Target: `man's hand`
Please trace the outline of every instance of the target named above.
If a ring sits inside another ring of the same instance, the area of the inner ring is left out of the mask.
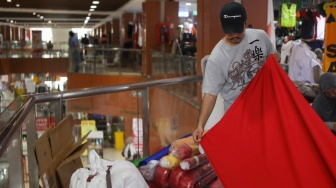
[[[198,144],[199,144],[199,143],[201,140],[202,134],[203,136],[204,128],[203,130],[202,126],[197,126],[197,127],[194,131],[192,135],[195,143]]]
[[[272,53],[278,63],[280,63],[281,57],[280,53],[278,52],[271,52],[271,55]]]

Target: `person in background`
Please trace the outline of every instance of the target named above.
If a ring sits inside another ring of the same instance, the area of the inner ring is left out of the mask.
[[[198,120],[197,126],[193,133],[193,138],[196,143],[200,141],[204,131],[204,127],[214,107],[218,93],[220,92],[222,97],[224,100],[224,108],[226,112],[232,104],[261,68],[270,54],[273,54],[276,60],[280,62],[280,55],[270,41],[265,31],[256,29],[246,29],[246,21],[247,17],[245,9],[240,3],[235,2],[231,2],[224,5],[220,12],[220,22],[225,35],[216,45],[209,56],[208,61],[203,80],[202,91],[204,95]]]
[[[89,39],[87,38],[87,34],[84,34],[84,36],[81,40],[82,45],[85,46],[83,45],[88,45],[89,43]]]
[[[81,40],[81,43],[84,50],[83,51],[81,54],[81,60],[84,61],[84,54],[86,57],[87,53],[87,45],[89,45],[89,42],[90,44],[88,37],[87,39],[87,34],[84,34],[84,36]]]
[[[69,33],[68,46],[69,44],[69,52],[70,64],[69,71],[72,72],[72,71],[77,72],[79,71],[80,55],[79,42],[77,37],[71,30]]]
[[[47,50],[52,50],[53,49],[53,45],[51,41],[49,41],[46,46],[47,46]]]
[[[326,124],[331,131],[336,135],[336,77],[333,73],[327,72],[320,77],[319,88],[320,86],[320,91],[319,93],[314,100],[312,104],[312,106],[315,111],[319,116]]]

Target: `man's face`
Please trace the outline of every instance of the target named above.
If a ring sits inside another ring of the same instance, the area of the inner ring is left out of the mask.
[[[234,33],[226,34],[226,38],[228,42],[234,45],[238,44],[243,40],[244,36],[244,31],[240,33]]]

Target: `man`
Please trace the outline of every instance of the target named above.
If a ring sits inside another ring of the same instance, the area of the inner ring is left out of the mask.
[[[70,64],[70,70],[68,71],[73,72],[71,71],[77,72],[79,71],[80,55],[79,46],[79,42],[77,36],[71,31],[69,31],[69,40],[68,38],[69,52],[70,52],[69,55],[71,61]]]
[[[194,142],[199,143],[204,132],[204,126],[213,110],[217,95],[220,92],[224,100],[224,108],[226,112],[232,104],[257,73],[270,54],[273,54],[278,61],[280,61],[280,55],[273,46],[267,35],[264,31],[255,29],[246,29],[246,12],[244,7],[240,4],[236,2],[231,2],[224,5],[220,12],[220,22],[225,35],[224,38],[219,41],[212,51],[209,57],[203,81],[202,91],[204,94],[197,126],[197,127],[193,133]]]

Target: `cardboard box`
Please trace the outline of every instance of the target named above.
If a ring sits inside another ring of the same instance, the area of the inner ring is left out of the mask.
[[[87,148],[89,143],[85,141],[89,133],[88,133],[77,142],[73,142],[72,129],[72,116],[70,115],[61,121],[55,128],[50,128],[46,130],[40,138],[35,141],[34,145],[34,149],[37,162],[38,166],[38,170],[44,187],[54,188],[69,187],[71,176],[78,168],[82,168],[83,166],[80,156]]]

